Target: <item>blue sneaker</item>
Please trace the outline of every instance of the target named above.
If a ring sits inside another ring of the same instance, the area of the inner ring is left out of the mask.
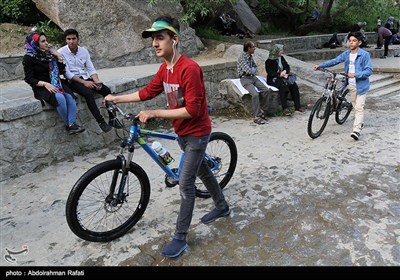
[[[173,258],[178,257],[188,246],[187,242],[184,240],[179,240],[174,238],[168,245],[164,247],[162,251],[162,255],[166,257]]]
[[[220,210],[216,209],[216,208],[209,213],[205,215],[201,218],[201,222],[205,224],[208,224],[212,222],[221,217],[229,216],[231,211],[228,205],[227,207],[222,210]]]

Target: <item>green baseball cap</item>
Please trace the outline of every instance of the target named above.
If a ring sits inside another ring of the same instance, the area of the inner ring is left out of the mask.
[[[179,36],[179,31],[175,29],[172,25],[167,22],[163,21],[157,21],[153,23],[151,28],[147,29],[146,30],[142,32],[142,37],[145,38],[149,38],[153,32],[161,31],[166,29],[171,31]]]

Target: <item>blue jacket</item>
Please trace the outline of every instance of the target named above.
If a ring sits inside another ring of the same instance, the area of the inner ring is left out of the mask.
[[[357,93],[358,95],[362,95],[367,93],[370,88],[370,84],[369,77],[373,71],[373,67],[371,61],[369,52],[363,50],[363,49],[359,48],[357,54],[355,62],[355,73]],[[319,65],[320,68],[325,68],[333,66],[338,64],[344,61],[344,72],[348,73],[349,69],[350,57],[350,50],[347,50],[335,58],[328,61],[324,62]]]

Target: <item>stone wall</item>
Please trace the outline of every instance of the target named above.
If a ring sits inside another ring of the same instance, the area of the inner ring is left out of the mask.
[[[22,63],[23,53],[22,55],[10,56],[1,56],[0,59],[0,82],[23,78],[24,74]]]
[[[283,44],[284,46],[285,53],[288,54],[295,52],[316,50],[318,48],[323,48],[324,43],[328,43],[333,34],[326,34],[322,35],[315,35],[307,36],[289,37],[281,38],[265,40],[257,40],[257,47],[264,49],[269,49],[275,44]],[[367,40],[370,47],[374,48],[376,45],[377,34],[374,32],[366,32]],[[345,36],[347,36],[347,33],[337,33],[339,42],[343,42]]]
[[[0,181],[36,171],[55,162],[68,160],[77,155],[108,146],[118,139],[113,131],[108,133],[102,133],[83,100],[78,97],[78,123],[84,124],[85,132],[75,135],[67,135],[59,116],[54,109],[41,106],[40,102],[32,97],[28,97],[2,105],[0,115],[0,136],[2,140],[0,144]],[[220,95],[218,90],[220,81],[225,79],[234,77],[236,69],[236,62],[230,61],[213,64],[201,64],[204,74],[205,83],[209,105],[216,109],[230,108],[234,105],[229,103]],[[111,85],[112,90],[118,94],[124,94],[135,91],[148,83],[153,76],[149,76],[137,79],[118,81]],[[165,97],[161,95],[155,99],[144,102],[132,104],[123,104],[135,113],[142,109],[165,107]],[[102,115],[107,116],[105,109],[101,109]],[[98,98],[98,104],[100,105],[102,99]],[[117,146],[116,142],[112,147]]]

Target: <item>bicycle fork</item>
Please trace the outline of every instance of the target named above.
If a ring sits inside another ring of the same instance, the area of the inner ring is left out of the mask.
[[[109,191],[109,194],[106,199],[106,202],[111,204],[112,206],[116,206],[121,203],[126,202],[126,198],[129,194],[125,190],[128,179],[129,170],[130,168],[129,164],[133,158],[134,150],[133,145],[129,147],[127,160],[123,154],[126,143],[123,143],[121,146],[119,155],[117,157],[121,162],[121,168],[114,170],[112,179]],[[118,189],[118,193],[114,196],[119,176],[121,176]]]

